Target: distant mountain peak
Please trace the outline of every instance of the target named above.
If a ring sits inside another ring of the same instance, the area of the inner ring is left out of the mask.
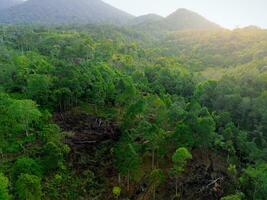
[[[133,19],[131,24],[129,25],[132,25],[139,30],[150,31],[148,32],[153,32],[157,31],[157,32],[185,30],[217,30],[222,28],[218,25],[208,20],[202,16],[197,13],[187,9],[183,8],[180,8],[175,11],[166,17],[165,18],[155,14],[150,14],[141,16]]]
[[[182,13],[185,12],[183,13],[188,12],[192,13],[193,11],[190,10],[185,8],[177,8],[179,9],[175,9],[177,10],[175,11],[171,14],[178,13]]]
[[[212,22],[195,12],[184,8],[180,8],[178,9],[165,18],[166,22],[171,30],[176,30],[176,29],[180,30],[189,29],[198,29],[205,30],[218,29],[222,28],[218,25]]]
[[[189,10],[185,8],[178,8],[178,9],[166,17],[168,20],[168,18],[177,17],[185,17],[183,16],[190,17],[201,18],[206,20],[208,20],[204,18],[204,17],[197,13],[193,11]]]

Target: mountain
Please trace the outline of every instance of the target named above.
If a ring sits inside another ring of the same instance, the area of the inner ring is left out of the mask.
[[[214,23],[213,23],[196,13],[185,9],[179,9],[165,18],[155,14],[151,14],[135,17],[108,4],[100,0],[28,0],[15,6],[15,3],[23,0],[0,0],[2,7],[8,8],[1,11],[0,14],[0,23],[8,23],[12,24],[21,23],[54,24],[80,24],[110,23],[122,25],[122,24],[126,24],[139,30],[143,30],[153,32],[173,31],[180,30],[210,30],[219,29],[220,27]]]
[[[0,9],[1,11],[12,7],[21,3],[22,3],[22,0],[0,0]]]
[[[165,18],[161,16],[156,14],[146,14],[148,15],[144,15],[137,17],[130,21],[130,24],[134,25],[138,25],[152,23],[156,23],[164,19]]]
[[[130,27],[135,29],[139,31],[144,31],[154,33],[155,36],[155,33],[160,33],[160,35],[162,31],[158,29],[158,24],[164,20],[164,17],[154,14],[147,14],[149,15],[145,15],[137,17],[130,21],[128,24]]]
[[[115,8],[101,0],[29,0],[21,4],[10,8],[0,13],[0,23],[29,23],[52,24],[59,24],[82,23],[111,23],[122,24],[133,18],[133,16],[116,8]]]
[[[170,30],[185,30],[192,29],[197,30],[195,29],[205,30],[218,29],[221,27],[216,24],[212,22],[211,22],[202,16],[192,11],[185,9],[178,9],[178,10],[166,17],[165,20],[164,25]]]
[[[168,16],[164,18],[160,16],[152,14],[136,18],[131,22],[131,26],[139,30],[144,30],[152,32],[161,31],[167,31],[188,30],[216,30],[221,29],[221,27],[215,23],[211,22],[202,16],[192,11],[185,9],[179,9],[174,12]]]

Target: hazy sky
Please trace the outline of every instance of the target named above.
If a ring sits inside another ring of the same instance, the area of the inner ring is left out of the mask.
[[[103,0],[106,2],[116,7],[126,11],[132,14],[137,16],[150,13],[156,13],[161,15],[166,16],[172,12],[179,8],[186,8],[194,11],[209,19],[214,22],[218,23],[218,24],[228,28],[234,28],[238,26],[243,27],[243,26],[252,25],[261,26],[259,27],[267,28],[267,0]]]

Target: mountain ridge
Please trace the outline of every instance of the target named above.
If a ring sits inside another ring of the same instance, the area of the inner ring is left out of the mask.
[[[168,31],[191,30],[219,30],[223,29],[222,27],[212,22],[201,15],[197,13],[187,9],[183,8],[180,8],[173,12],[169,15],[165,17],[155,14],[151,14],[145,15],[135,18],[131,21],[133,23],[129,24],[136,29],[150,32],[163,31]]]
[[[210,21],[197,13],[184,8],[177,9],[176,11],[165,17],[155,14],[149,14],[136,17],[128,13],[110,5],[101,0],[28,0],[17,5],[9,7],[8,9],[4,9],[0,14],[0,24],[48,24],[46,25],[56,24],[107,24],[126,25],[134,28],[138,30],[154,32],[155,31],[163,31],[190,30],[216,30],[221,28],[220,26]],[[15,2],[20,0],[11,0]],[[0,0],[1,1],[7,1],[5,0]]]
[[[178,29],[176,28],[183,29],[191,29],[189,28],[198,29],[217,29],[221,28],[220,26],[212,22],[201,15],[193,11],[183,8],[179,8],[174,12],[167,16],[165,19],[167,22],[170,29]]]
[[[21,0],[0,0],[0,9],[1,11],[4,10],[8,9],[21,3],[23,3],[23,1]]]
[[[125,23],[130,19],[135,17],[110,5],[106,3],[101,0],[57,0],[29,0],[19,5],[3,11],[0,15],[0,22],[9,24],[28,23],[53,24],[88,23],[114,23],[121,24]]]
[[[146,14],[144,15],[138,16],[131,21],[130,23],[134,25],[140,24],[142,23],[146,23],[147,21],[152,22],[156,22],[164,19],[165,18],[157,14],[151,13],[150,14]]]

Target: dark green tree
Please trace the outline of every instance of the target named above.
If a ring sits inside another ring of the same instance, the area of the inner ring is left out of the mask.
[[[260,164],[254,167],[251,166],[244,170],[244,172],[240,179],[241,185],[244,192],[247,198],[252,199],[264,200],[266,198],[267,194],[267,164]]]
[[[21,157],[17,159],[12,169],[12,174],[14,179],[16,179],[22,174],[27,174],[34,175],[40,177],[41,177],[43,172],[41,167],[34,159],[27,157]]]
[[[137,147],[139,147],[130,141],[132,140],[128,137],[130,136],[124,136],[124,137],[115,148],[114,152],[115,154],[115,163],[117,168],[119,172],[119,184],[120,182],[120,174],[127,177],[127,189],[129,192],[130,186],[130,181],[131,175],[137,174],[135,173],[138,172],[140,165],[140,157],[137,151]]]

